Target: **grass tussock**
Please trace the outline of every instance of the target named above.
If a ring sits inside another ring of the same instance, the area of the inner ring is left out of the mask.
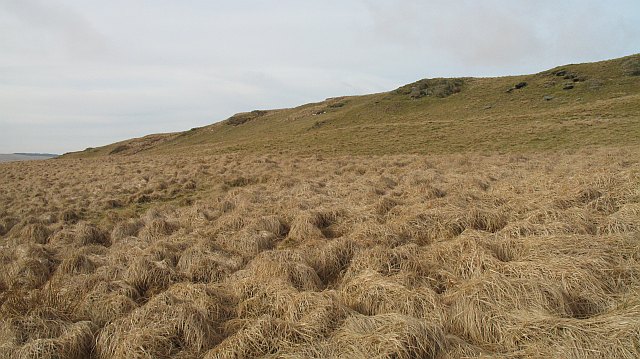
[[[72,324],[65,328],[63,333],[54,338],[38,339],[32,340],[17,348],[0,348],[0,354],[3,350],[12,357],[18,359],[35,358],[33,357],[50,359],[59,358],[65,358],[76,359],[85,358],[85,355],[92,349],[94,339],[92,326],[91,322],[86,321]]]
[[[92,349],[96,327],[91,321],[83,320],[76,315],[75,306],[67,301],[61,293],[55,289],[48,287],[30,292],[26,292],[18,290],[5,293],[6,297],[0,308],[0,313],[3,319],[0,329],[2,344],[0,348],[0,354],[6,354],[12,358],[31,358],[35,357],[50,358],[84,358]]]
[[[210,283],[219,282],[226,278],[231,274],[240,269],[244,262],[241,256],[231,254],[212,244],[200,242],[183,252],[177,264],[176,269],[184,276],[194,283]]]
[[[99,358],[127,357],[132,358],[142,358],[151,357],[160,358],[181,355],[197,356],[220,340],[219,326],[227,317],[228,298],[218,290],[197,284],[177,284],[165,292],[154,297],[143,306],[132,311],[129,318],[124,318],[112,322],[106,325],[98,336],[96,343],[96,350]]]
[[[426,287],[413,290],[405,287],[394,278],[384,277],[380,274],[370,270],[366,270],[355,276],[341,286],[340,291],[343,303],[358,312],[367,315],[372,315],[396,313],[418,318],[429,318],[435,322],[439,320],[440,303],[436,297],[435,292]]]
[[[135,220],[129,219],[131,220],[126,220],[119,223],[115,225],[110,234],[112,241],[117,241],[122,240],[128,237],[133,237],[137,236],[140,230],[144,225],[141,220]]]
[[[33,289],[38,288],[47,282],[55,270],[57,263],[51,252],[45,247],[41,245],[29,244],[23,244],[2,253],[3,270],[0,275],[4,287],[17,289],[28,288]]]
[[[40,223],[33,223],[35,224],[30,224],[23,228],[21,235],[24,239],[27,242],[39,244],[47,244],[50,234],[51,236],[51,231],[44,224]]]
[[[340,355],[355,358],[387,358],[391,357],[407,359],[416,357],[435,358],[442,349],[445,343],[445,339],[441,327],[426,320],[399,314],[384,314],[372,316],[355,315],[348,318],[342,327],[337,330],[333,339],[335,343],[334,347],[338,348]]]
[[[117,280],[118,281],[102,282],[98,283],[87,292],[79,306],[78,310],[83,316],[88,318],[99,327],[103,327],[108,323],[124,316],[139,306],[141,295],[137,289],[126,282]]]

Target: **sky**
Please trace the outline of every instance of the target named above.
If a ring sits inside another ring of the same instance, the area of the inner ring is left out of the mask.
[[[217,122],[239,112],[295,106],[331,97],[387,91],[425,77],[492,76],[533,73],[563,64],[604,60],[640,52],[640,0],[593,1],[589,0],[473,0],[304,0],[234,0],[0,0],[0,153],[25,152],[65,153],[153,133],[180,131]]]

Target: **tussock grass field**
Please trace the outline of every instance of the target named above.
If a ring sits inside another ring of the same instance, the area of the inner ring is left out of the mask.
[[[638,358],[640,346],[640,148],[626,146],[539,154],[346,156],[313,156],[224,154],[212,156],[114,156],[92,159],[61,159],[0,165],[0,358],[380,358]]]
[[[152,135],[65,155],[52,160],[0,164],[0,358],[140,359],[145,358],[432,358],[564,358],[640,358],[640,57],[636,55],[605,62],[564,66],[537,74],[499,78],[425,79],[387,93],[335,98],[290,109],[246,112],[209,126],[178,133]]]

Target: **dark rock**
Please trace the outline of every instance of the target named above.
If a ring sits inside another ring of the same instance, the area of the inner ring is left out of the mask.
[[[345,102],[339,102],[331,104],[327,107],[334,108],[338,108],[342,107],[347,103]]]
[[[622,67],[625,74],[625,75],[630,76],[640,76],[640,57],[636,56],[635,56],[623,62]]]
[[[572,83],[566,83],[563,85],[563,89],[565,90],[569,90],[574,88],[575,87],[574,83],[570,82]]]
[[[317,121],[313,124],[315,125],[312,125],[311,129],[317,129],[321,127],[325,124],[325,121]]]
[[[269,112],[262,110],[254,110],[254,111],[236,114],[224,121],[229,125],[236,126],[241,125],[254,119],[263,116]]]
[[[555,76],[565,76],[567,73],[567,71],[565,70],[559,70],[554,73]]]
[[[515,85],[515,89],[520,89],[525,87],[529,84],[526,82],[521,82]]]
[[[417,87],[413,87],[411,88],[410,97],[416,99],[425,96],[423,92]]]
[[[130,147],[126,145],[122,144],[124,145],[119,145],[117,146],[112,150],[108,153],[111,155],[123,152],[129,149]]]
[[[397,94],[408,95],[412,98],[420,98],[426,96],[432,96],[440,98],[444,98],[457,93],[461,92],[464,84],[464,79],[451,79],[438,78],[434,79],[424,79],[414,83],[401,87],[395,91]]]

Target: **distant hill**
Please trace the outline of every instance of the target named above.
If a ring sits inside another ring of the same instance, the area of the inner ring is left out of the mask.
[[[55,154],[35,153],[15,153],[11,154],[0,154],[0,162],[24,161],[35,160],[40,160],[58,157],[59,155]]]
[[[592,63],[565,65],[535,74],[494,78],[424,79],[388,92],[361,96],[338,97],[289,109],[259,110],[238,114],[224,121],[178,133],[150,135],[66,155],[67,157],[120,156],[139,153],[160,154],[250,152],[267,152],[349,154],[451,153],[458,152],[519,152],[579,148],[592,146],[640,144],[640,54],[622,58]]]

